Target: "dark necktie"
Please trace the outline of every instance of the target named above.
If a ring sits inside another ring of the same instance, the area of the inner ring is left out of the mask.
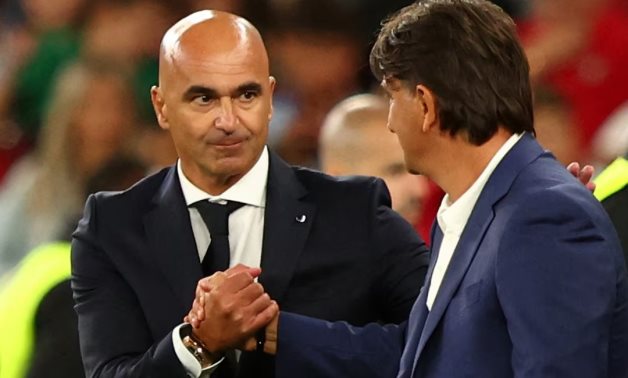
[[[211,241],[202,263],[203,272],[204,276],[208,276],[217,271],[224,271],[229,267],[230,259],[230,249],[228,237],[229,233],[228,224],[228,218],[231,213],[244,205],[243,203],[231,201],[224,205],[203,200],[190,205],[198,210],[210,233]]]

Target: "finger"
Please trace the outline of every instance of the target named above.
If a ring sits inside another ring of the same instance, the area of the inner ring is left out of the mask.
[[[196,287],[200,287],[203,291],[208,292],[215,288],[220,287],[228,277],[225,272],[215,272],[212,276],[201,279]]]
[[[241,272],[237,273],[230,276],[225,279],[218,289],[223,293],[236,293],[248,286],[254,283],[254,279],[246,270]]]
[[[245,351],[255,351],[257,347],[257,342],[255,338],[248,338],[248,339],[244,341],[240,348],[241,349]]]
[[[196,314],[198,311],[200,306],[198,298],[195,298],[193,302],[192,307],[189,312],[191,314]]]
[[[242,264],[239,264],[235,266],[224,272],[229,276],[239,273],[243,272],[247,272],[254,278],[258,277],[261,273],[261,269],[259,268],[253,267],[249,267]]]
[[[579,175],[580,170],[580,166],[578,162],[572,162],[567,166],[567,170],[575,177],[578,177]]]
[[[279,307],[275,301],[271,301],[271,304],[265,309],[261,312],[256,315],[251,322],[249,326],[247,332],[252,334],[262,328],[268,325],[275,317],[279,312]]]
[[[585,165],[581,170],[579,173],[579,178],[582,183],[586,185],[591,179],[594,173],[594,168],[590,165]]]
[[[238,263],[238,264],[226,270],[225,271],[224,273],[228,275],[230,275],[238,273],[250,269],[250,267],[240,263]]]
[[[209,293],[204,293],[200,298],[199,303],[199,307],[197,311],[197,317],[199,321],[203,321],[205,318],[205,311],[204,307],[206,302],[205,299],[205,298],[208,294]]]
[[[255,315],[258,314],[267,308],[273,303],[270,297],[266,292],[253,301],[252,303],[247,306],[245,310],[251,314]]]
[[[198,324],[199,324],[196,319],[194,315],[193,314],[189,316],[189,322],[194,328],[198,328]]]
[[[251,285],[249,285],[238,292],[237,295],[239,300],[238,301],[241,305],[245,306],[251,303],[264,294],[264,290],[262,285],[254,281]]]
[[[254,278],[256,278],[260,276],[262,271],[261,268],[250,268],[247,270],[250,275]]]
[[[209,291],[204,288],[202,283],[203,281],[202,279],[197,285],[197,286],[195,290],[195,296],[196,298],[200,297],[203,292],[207,291]]]

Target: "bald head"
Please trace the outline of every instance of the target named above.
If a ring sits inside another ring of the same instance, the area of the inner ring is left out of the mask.
[[[388,103],[384,98],[371,94],[363,94],[350,97],[336,105],[330,112],[322,128],[320,146],[322,167],[327,173],[335,175],[364,175],[383,177],[391,193],[393,208],[411,223],[417,221],[421,208],[421,204],[426,194],[427,184],[423,177],[409,174],[406,169],[403,152],[398,143],[397,137],[387,129]]]
[[[388,111],[388,105],[383,97],[371,94],[360,94],[346,99],[336,105],[329,113],[322,128],[320,144],[323,169],[328,171],[332,170],[334,174],[365,173],[363,172],[349,172],[355,169],[366,156],[372,153],[373,144],[381,138],[394,139],[393,135],[386,129],[386,122]]]
[[[201,11],[182,19],[169,29],[163,38],[160,51],[159,86],[151,87],[151,97],[159,125],[170,132],[185,175],[194,184],[208,193],[218,194],[229,188],[249,171],[261,155],[266,143],[269,122],[272,116],[272,97],[276,81],[270,76],[267,53],[259,32],[248,21],[229,13],[213,11]]]
[[[264,75],[269,76],[268,56],[261,36],[257,29],[248,21],[238,16],[225,12],[205,10],[194,13],[180,20],[167,31],[162,40],[160,51],[160,86],[166,84],[170,78],[172,72],[182,62],[189,62],[200,65],[227,64],[231,61],[251,60],[256,62],[256,66]]]

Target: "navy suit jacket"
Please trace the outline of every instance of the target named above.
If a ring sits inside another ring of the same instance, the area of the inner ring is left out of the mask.
[[[525,135],[502,160],[483,189],[455,251],[431,311],[426,308],[427,287],[423,289],[412,310],[408,323],[399,327],[370,325],[364,328],[352,327],[345,323],[329,323],[285,313],[280,316],[277,364],[278,377],[418,377],[441,378],[470,377],[494,378],[517,377],[628,377],[628,283],[618,238],[605,212],[589,192],[529,136]],[[436,227],[433,233],[433,254],[426,280],[428,285],[442,235]]]
[[[72,282],[78,315],[81,350],[88,377],[186,377],[174,351],[171,340],[171,331],[191,308],[201,268],[189,217],[175,167],[171,167],[145,179],[126,191],[119,193],[100,193],[90,197],[72,243]],[[425,276],[428,263],[427,249],[409,224],[391,210],[388,191],[380,179],[363,177],[337,179],[311,170],[290,167],[270,153],[261,266],[263,270],[260,280],[266,290],[285,310],[329,320],[346,320],[358,325],[374,321],[400,322],[406,319]],[[238,376],[273,376],[273,363],[264,357],[246,355],[241,358]],[[231,376],[224,363],[213,377]],[[295,220],[306,214],[304,223]]]

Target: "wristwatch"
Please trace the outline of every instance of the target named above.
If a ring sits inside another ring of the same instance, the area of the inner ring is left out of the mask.
[[[193,333],[190,326],[186,327],[182,327],[181,330],[182,341],[184,346],[201,365],[201,371],[205,371],[209,369],[212,365],[219,361],[222,356],[211,353],[197,337]]]

